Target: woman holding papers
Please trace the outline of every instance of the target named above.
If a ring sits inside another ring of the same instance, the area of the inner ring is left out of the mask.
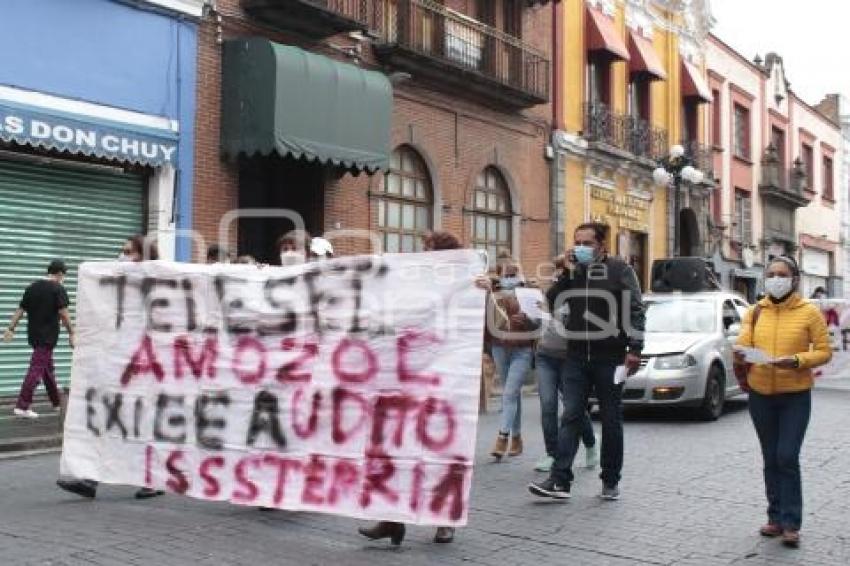
[[[799,455],[810,417],[813,380],[812,369],[827,363],[832,358],[827,329],[822,313],[816,306],[801,298],[799,292],[800,272],[795,260],[785,257],[774,257],[767,267],[765,275],[766,297],[746,313],[738,343],[748,354],[736,351],[736,363],[757,362],[752,352],[756,349],[764,353],[764,363],[751,363],[744,386],[749,390],[749,409],[761,446],[764,463],[764,477],[768,507],[768,522],[760,530],[761,536],[780,537],[785,545],[795,547],[799,545],[802,516],[802,491],[799,464]]]
[[[491,452],[492,456],[498,459],[508,456],[519,456],[523,450],[521,431],[521,389],[532,363],[534,342],[540,321],[531,319],[522,309],[515,290],[525,284],[519,273],[519,266],[508,254],[500,254],[497,263],[498,280],[489,295],[487,304],[486,339],[490,342],[492,356],[503,385],[502,406],[499,432]]]

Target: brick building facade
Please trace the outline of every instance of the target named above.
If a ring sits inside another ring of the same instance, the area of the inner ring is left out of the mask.
[[[447,229],[459,235],[464,245],[491,249],[510,248],[529,274],[550,258],[550,163],[547,159],[551,119],[550,90],[552,26],[552,3],[523,0],[496,0],[482,3],[471,0],[446,0],[444,4],[421,0],[386,0],[370,2],[325,2],[324,6],[368,5],[366,28],[380,28],[400,10],[426,10],[409,21],[412,28],[435,28],[436,47],[428,38],[424,59],[420,42],[418,55],[428,69],[420,74],[409,58],[399,67],[390,47],[389,59],[380,57],[376,47],[406,30],[364,29],[364,33],[340,33],[320,38],[295,33],[249,9],[261,1],[219,0],[212,16],[205,19],[199,30],[194,219],[198,256],[203,245],[217,240],[221,218],[246,203],[240,196],[240,182],[244,183],[245,169],[256,157],[222,158],[221,143],[222,85],[222,45],[233,38],[262,37],[366,69],[383,71],[393,82],[390,173],[358,174],[319,167],[324,189],[311,206],[319,208],[310,227],[314,235],[365,229],[376,231],[387,251],[409,249],[414,235],[424,227]],[[507,79],[459,68],[458,60],[484,65],[481,58],[493,47],[505,46]],[[369,251],[370,243],[361,237],[333,237],[337,255]],[[242,253],[251,252],[232,230],[228,240]],[[310,1],[278,2],[297,6],[290,10],[311,10]],[[520,76],[518,87],[505,89],[502,83],[511,81]],[[412,186],[409,197],[404,199],[400,187]],[[275,154],[267,159],[289,162],[293,160]],[[295,191],[300,187],[284,186],[281,191]],[[534,74],[536,83],[525,82]]]

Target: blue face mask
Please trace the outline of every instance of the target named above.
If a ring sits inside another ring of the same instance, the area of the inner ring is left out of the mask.
[[[512,290],[519,286],[520,281],[518,277],[514,276],[509,276],[505,277],[501,277],[499,280],[499,285],[502,290]]]
[[[596,255],[595,248],[590,246],[580,245],[575,246],[573,252],[577,261],[582,264],[588,264],[592,262]]]

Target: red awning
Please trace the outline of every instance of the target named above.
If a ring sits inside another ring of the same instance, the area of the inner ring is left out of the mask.
[[[708,103],[712,101],[712,93],[701,73],[694,65],[683,59],[682,62],[682,92],[684,97],[694,97],[699,98],[701,102],[706,102]]]
[[[631,73],[645,73],[652,76],[655,80],[666,80],[667,74],[651,42],[633,31],[629,31],[629,52],[631,57],[629,67]]]
[[[599,11],[587,7],[586,29],[588,50],[593,51],[604,51],[617,59],[628,61],[630,59],[628,50],[623,39],[615,28],[613,20]]]

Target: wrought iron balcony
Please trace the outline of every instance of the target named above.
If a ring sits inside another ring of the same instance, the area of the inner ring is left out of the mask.
[[[515,37],[452,10],[433,0],[377,0],[380,5],[374,16],[381,37],[375,50],[382,62],[445,86],[453,87],[461,94],[467,93],[519,108],[532,106],[546,102],[549,96],[549,60],[540,52]]]
[[[714,152],[713,148],[695,141],[683,141],[682,145],[685,150],[685,155],[691,160],[692,164],[704,174],[704,183],[709,183],[713,184],[715,180],[714,171]]]
[[[794,166],[789,173],[779,158],[776,148],[771,144],[765,150],[761,162],[761,178],[759,186],[759,191],[762,197],[781,203],[788,207],[796,209],[807,205],[809,200],[803,193],[802,188],[806,177],[802,163],[798,158],[795,162]],[[790,174],[791,181],[789,185],[786,180]]]
[[[369,10],[370,0],[242,0],[243,8],[252,16],[277,28],[296,32],[313,37],[322,38],[345,32],[356,31],[366,31],[369,27],[370,15]]]
[[[585,103],[584,136],[589,142],[606,145],[629,153],[636,157],[654,161],[659,159],[667,154],[668,143],[666,130],[651,126],[647,121],[627,115],[619,114],[610,110],[608,106],[602,103]]]

